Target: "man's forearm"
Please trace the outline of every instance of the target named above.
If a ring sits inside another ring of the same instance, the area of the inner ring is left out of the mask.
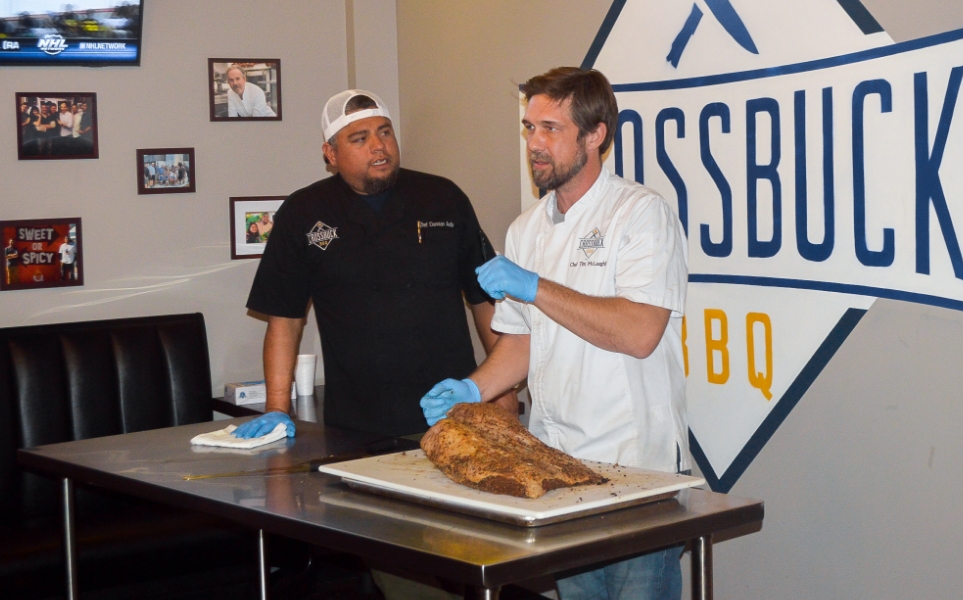
[[[477,334],[487,354],[490,353],[495,344],[498,339],[499,335],[491,329],[491,323],[495,309],[493,304],[489,302],[485,302],[470,306]]]
[[[623,298],[588,296],[543,278],[538,281],[538,290],[534,305],[548,317],[586,341],[602,349],[625,354],[638,358],[645,358],[654,351],[662,337],[671,314],[668,309],[630,301]]]
[[[471,305],[474,323],[479,337],[487,354],[490,354],[500,335],[491,328],[491,323],[495,310],[494,303],[486,302],[476,305]],[[491,401],[497,405],[517,417],[519,412],[519,402],[517,394],[513,388]]]
[[[482,364],[470,377],[478,387],[481,394],[482,401],[489,401],[498,397],[526,378],[528,372],[530,349],[530,335],[501,334],[487,358]]]
[[[290,413],[290,404],[291,386],[305,320],[270,316],[264,342],[263,357],[267,397],[265,412],[276,410]]]

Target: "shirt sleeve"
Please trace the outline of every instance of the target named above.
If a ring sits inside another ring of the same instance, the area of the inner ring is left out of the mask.
[[[491,301],[491,299],[479,285],[475,269],[496,255],[487,237],[481,228],[471,204],[466,195],[456,187],[464,225],[464,234],[460,242],[459,271],[459,277],[460,285],[467,301],[471,306]]]
[[[238,115],[237,103],[240,98],[230,89],[227,94],[228,102],[228,117],[237,117]]]
[[[619,242],[616,276],[616,295],[634,302],[643,303],[668,309],[680,315],[684,314],[688,274],[686,241],[680,222],[665,200],[659,196],[649,195],[636,202]]]
[[[501,333],[514,334],[531,334],[531,324],[527,306],[507,297],[501,301],[497,301],[494,315],[491,324],[492,329]],[[506,236],[506,258],[517,264],[518,260],[516,233],[515,224],[512,224]]]
[[[304,262],[304,250],[307,244],[305,233],[298,230],[297,208],[290,196],[274,215],[274,224],[258,268],[247,303],[247,308],[267,315],[291,318],[301,318],[305,316],[310,295],[310,277]]]

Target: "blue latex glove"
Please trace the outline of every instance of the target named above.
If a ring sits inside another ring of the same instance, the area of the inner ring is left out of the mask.
[[[237,427],[233,433],[235,437],[245,439],[259,437],[270,433],[280,423],[286,424],[286,437],[295,437],[296,428],[293,422],[286,413],[278,411],[273,411],[264,414]]]
[[[449,410],[456,404],[465,402],[470,403],[482,402],[480,392],[476,384],[470,379],[457,380],[453,379],[446,379],[435,385],[420,401],[426,420],[430,426],[445,418]]]
[[[527,303],[533,303],[537,294],[539,276],[535,273],[522,268],[503,256],[497,256],[476,269],[479,283],[486,293],[493,299],[501,300],[507,295]]]

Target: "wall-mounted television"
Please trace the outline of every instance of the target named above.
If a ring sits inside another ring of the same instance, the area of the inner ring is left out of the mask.
[[[33,66],[53,65],[64,66],[136,66],[140,64],[143,0],[0,0],[0,65]]]

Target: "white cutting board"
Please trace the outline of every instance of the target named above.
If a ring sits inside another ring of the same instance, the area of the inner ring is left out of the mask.
[[[674,495],[680,490],[706,484],[705,480],[701,478],[584,460],[585,465],[610,480],[606,484],[582,486],[552,490],[536,500],[484,492],[456,483],[449,479],[429,461],[422,450],[414,450],[319,466],[319,471],[341,477],[350,485],[383,494],[516,524],[531,526],[545,524],[661,499]]]

